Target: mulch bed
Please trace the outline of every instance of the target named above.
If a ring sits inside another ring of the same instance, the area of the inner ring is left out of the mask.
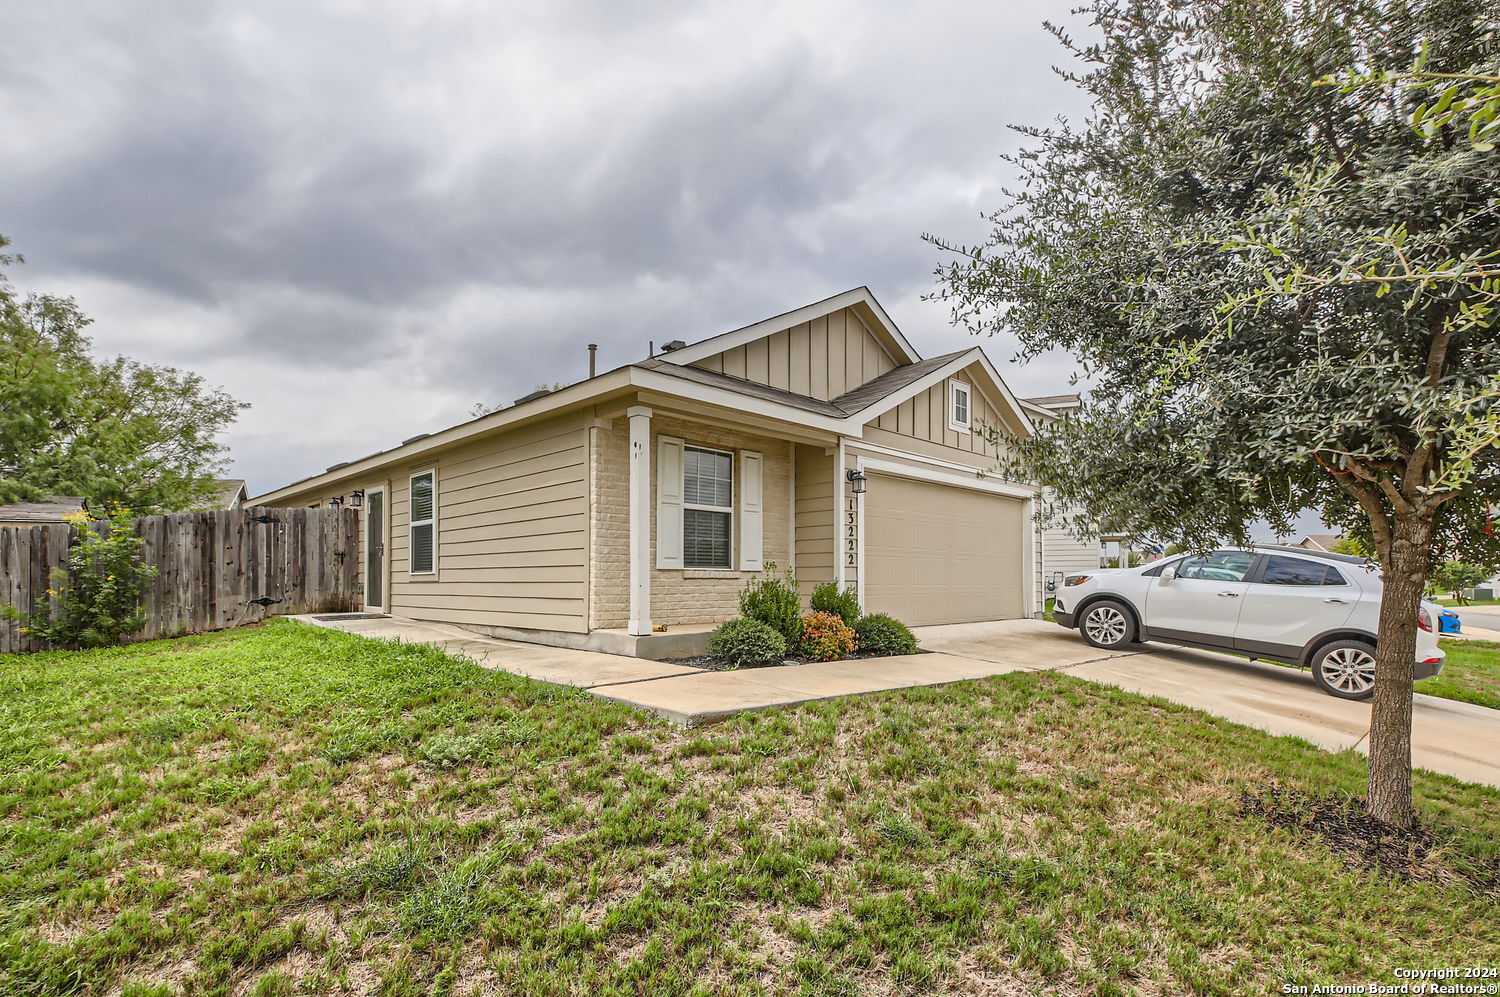
[[[790,666],[818,663],[810,659],[793,656],[780,660],[759,664],[737,665],[717,656],[708,655],[662,659],[665,663],[677,664],[709,671],[741,670]],[[833,660],[857,660],[890,656],[871,653],[856,652],[846,658]],[[920,649],[915,653],[922,654],[930,652]]]
[[[1500,895],[1500,861],[1481,859],[1470,861],[1446,839],[1419,825],[1405,829],[1370,816],[1363,798],[1333,795],[1314,797],[1295,789],[1271,783],[1258,792],[1244,791],[1240,797],[1240,816],[1260,818],[1267,823],[1300,834],[1316,836],[1342,858],[1348,867],[1374,871],[1399,878],[1447,883],[1460,882],[1483,894]],[[1457,866],[1450,861],[1459,858]]]

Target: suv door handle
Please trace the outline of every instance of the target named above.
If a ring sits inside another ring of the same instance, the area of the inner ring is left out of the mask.
[[[1217,594],[1221,597],[1232,597],[1236,598],[1240,596],[1238,593],[1231,591],[1222,591]]]
[[[1346,600],[1339,598],[1330,597],[1323,600],[1325,603],[1334,604],[1346,604]]]

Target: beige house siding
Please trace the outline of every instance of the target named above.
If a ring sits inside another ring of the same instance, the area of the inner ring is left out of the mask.
[[[846,308],[692,363],[691,365],[825,400],[832,399],[894,368],[895,362],[852,310]]]
[[[804,604],[816,585],[832,580],[836,540],[834,516],[834,455],[826,452],[826,448],[798,444],[796,451],[795,472],[795,565]]]
[[[388,480],[388,543],[389,611],[399,615],[444,622],[585,632],[588,577],[588,449],[583,413],[573,413],[381,470],[381,476],[349,481],[346,489],[375,487]],[[413,576],[409,570],[409,476],[434,468],[437,493],[437,569],[433,574]],[[294,507],[328,499],[326,495],[304,494],[287,498],[282,504]]]
[[[670,625],[721,621],[738,615],[738,592],[756,572],[695,569],[663,570],[655,569],[657,438],[661,436],[683,438],[687,444],[737,452],[745,449],[762,453],[763,561],[776,563],[779,570],[791,564],[791,444],[786,441],[659,414],[652,419],[651,526],[652,533],[651,616],[653,623]],[[628,422],[622,417],[594,430],[594,503],[592,524],[594,545],[590,584],[594,627],[607,629],[627,626],[629,609]],[[734,552],[731,563],[738,566],[738,518],[733,524]],[[736,516],[740,506],[739,481],[735,486]]]

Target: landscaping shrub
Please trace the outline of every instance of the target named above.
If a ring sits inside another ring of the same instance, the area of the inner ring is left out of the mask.
[[[860,618],[854,625],[859,648],[870,653],[884,655],[901,655],[918,653],[917,642],[912,632],[906,625],[886,614],[872,614]]]
[[[796,646],[802,625],[798,584],[792,571],[788,570],[782,579],[775,576],[775,562],[767,562],[767,576],[750,580],[740,592],[739,599],[741,614],[746,618],[764,623],[780,634],[789,646]]]
[[[829,581],[815,587],[810,600],[810,607],[813,611],[828,613],[839,616],[847,625],[854,626],[861,614],[856,592],[852,589],[842,589],[836,581]]]
[[[158,570],[143,561],[141,550],[145,541],[134,534],[134,522],[129,510],[116,506],[110,514],[107,531],[82,512],[67,518],[78,528],[78,535],[68,552],[66,568],[53,568],[48,594],[52,605],[36,613],[24,613],[16,606],[0,606],[0,614],[21,623],[20,632],[37,637],[56,647],[71,649],[109,647],[144,628],[146,621],[142,600]]]
[[[802,656],[811,660],[828,661],[847,657],[859,646],[855,632],[837,615],[821,612],[812,612],[803,619],[799,649]]]
[[[710,652],[737,665],[759,664],[784,659],[788,648],[787,642],[780,632],[763,622],[753,619],[739,618],[728,621],[715,630],[709,640]]]

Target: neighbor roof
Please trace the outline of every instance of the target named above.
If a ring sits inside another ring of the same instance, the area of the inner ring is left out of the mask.
[[[46,523],[63,522],[67,516],[85,511],[86,503],[84,497],[60,496],[50,496],[43,500],[0,505],[0,521]]]
[[[1045,408],[1056,408],[1077,406],[1081,401],[1081,396],[1075,393],[1023,398],[1022,401]]]
[[[1342,539],[1342,534],[1311,534],[1306,536],[1298,544],[1310,541],[1323,550],[1328,550]]]

